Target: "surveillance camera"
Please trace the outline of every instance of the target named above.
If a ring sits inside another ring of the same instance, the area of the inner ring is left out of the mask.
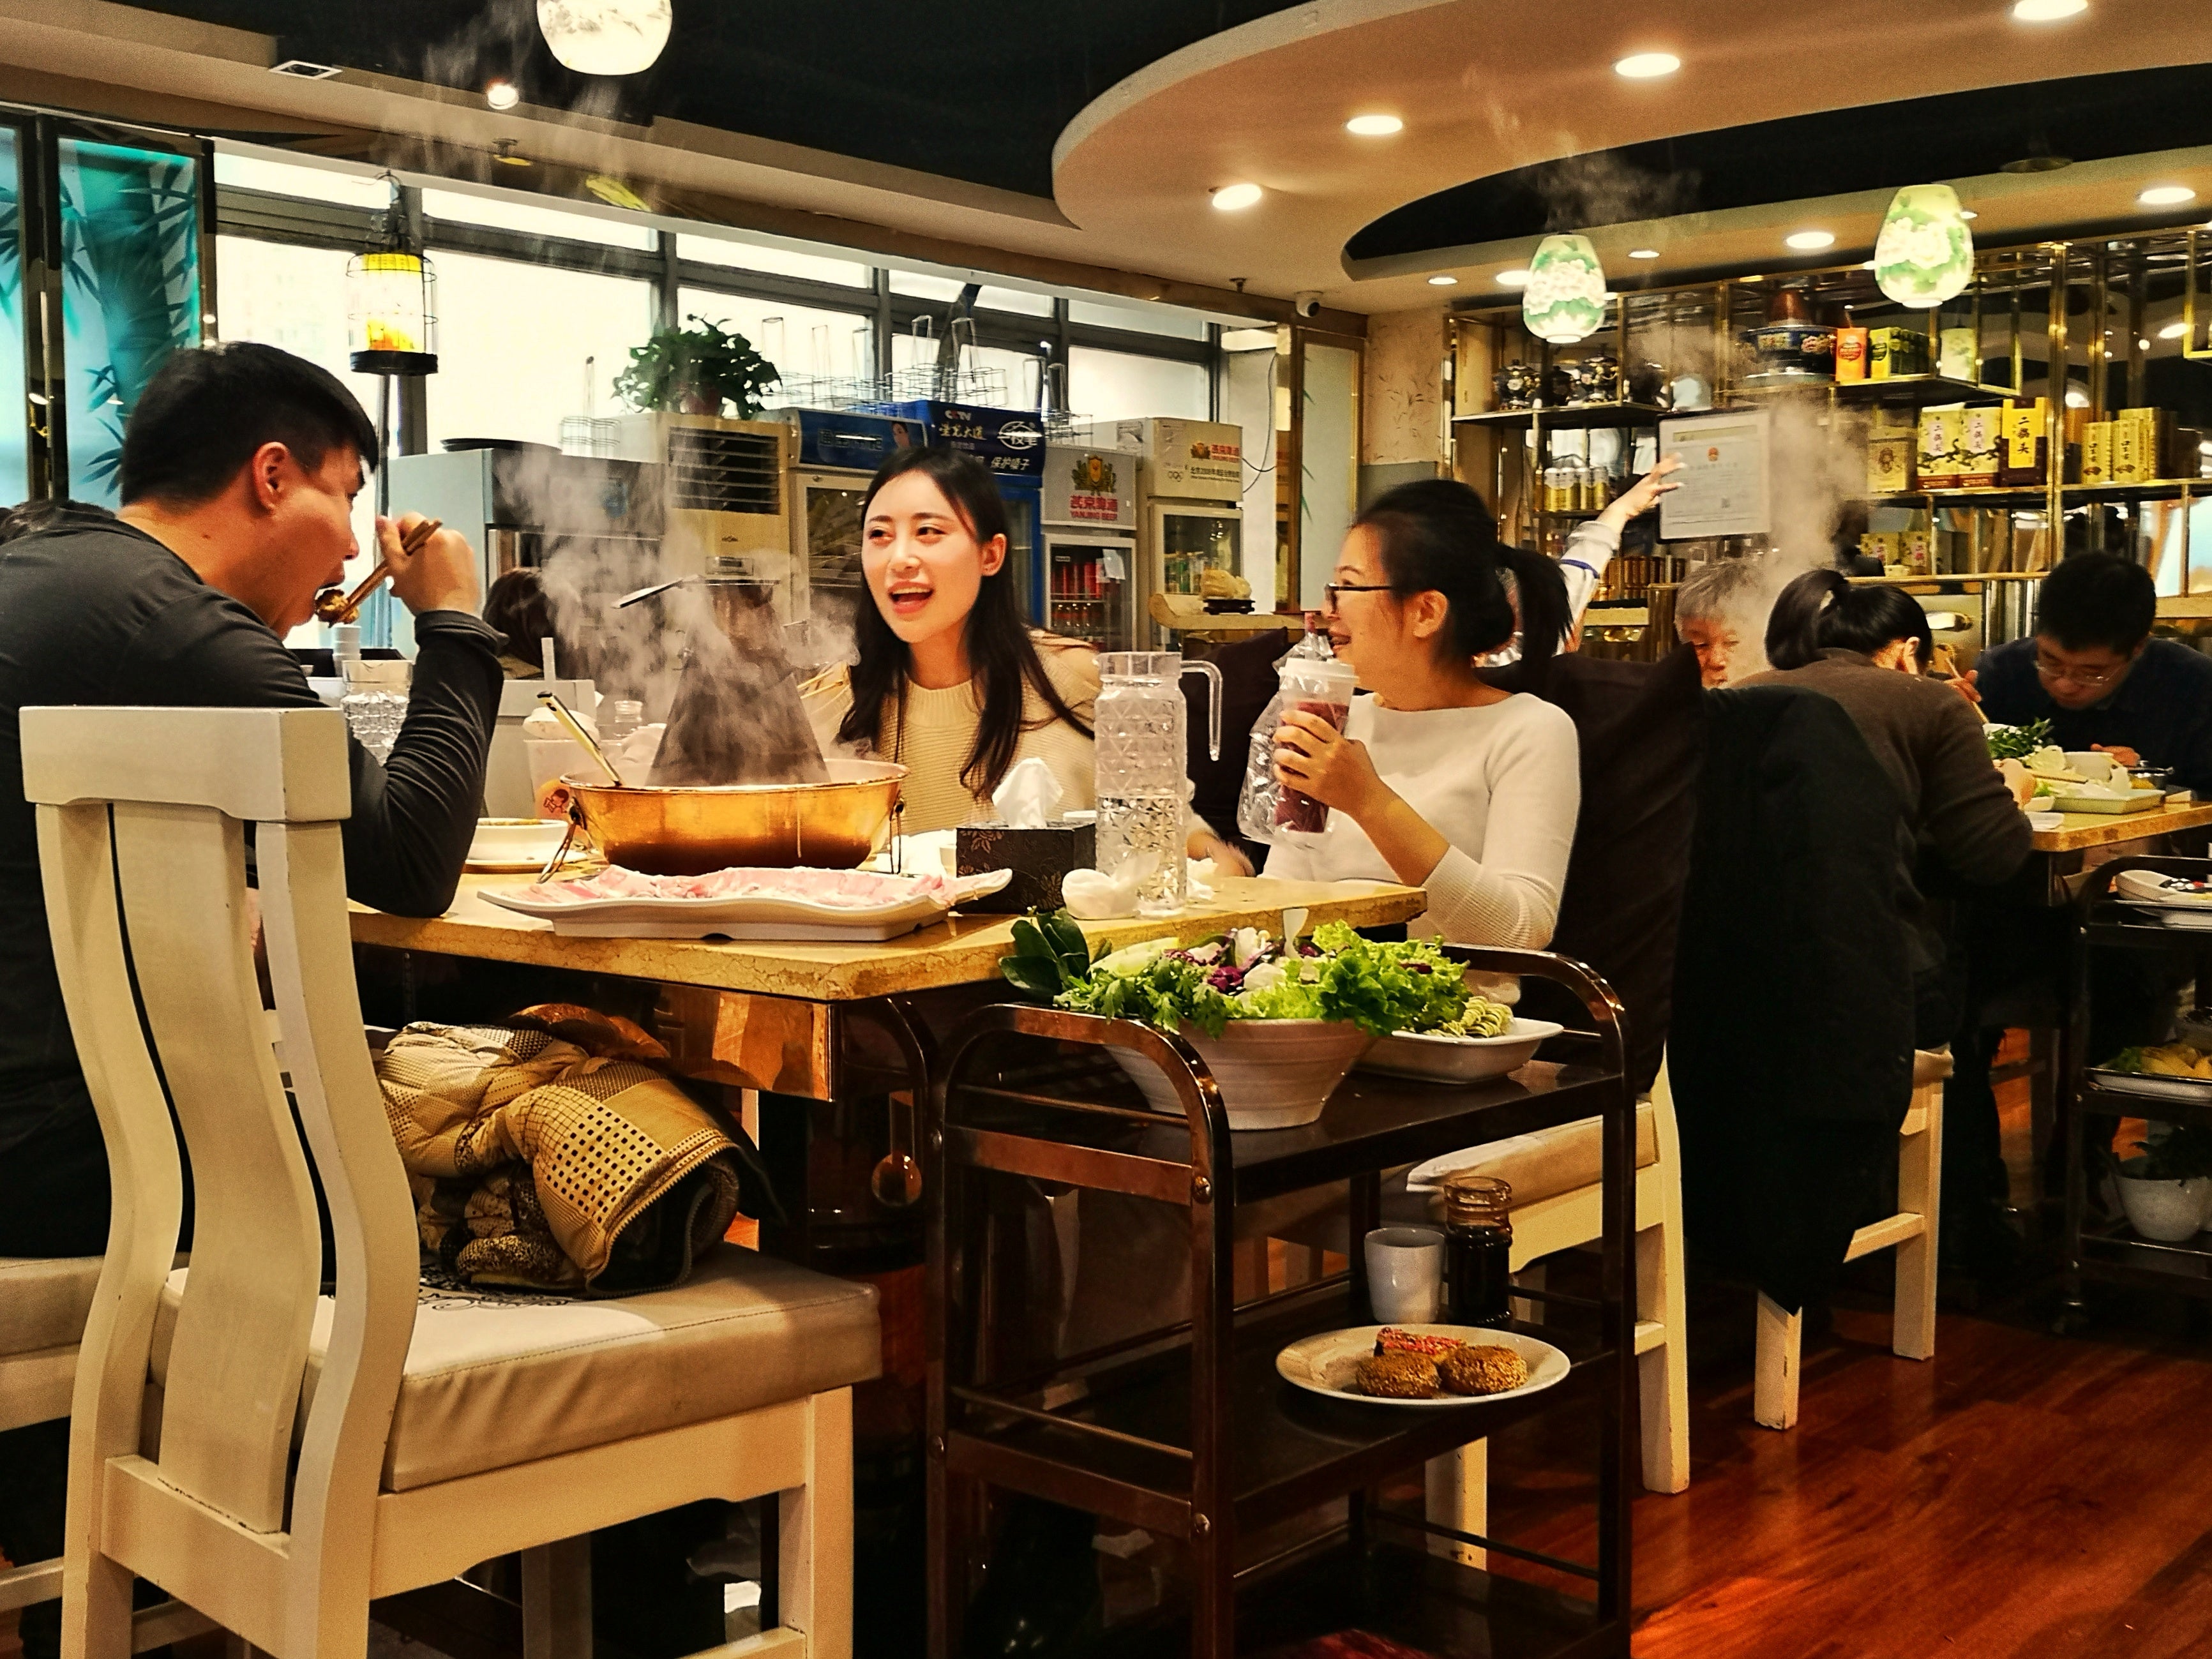
[[[1311,318],[1316,315],[1321,307],[1322,295],[1318,291],[1302,291],[1295,294],[1293,302],[1296,314],[1302,318]]]

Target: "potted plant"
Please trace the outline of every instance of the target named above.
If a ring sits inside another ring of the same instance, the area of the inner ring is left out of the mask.
[[[1310,939],[1296,939],[1303,913],[1286,916],[1287,945],[1262,931],[1248,927],[1185,946],[1170,937],[1147,940],[1093,957],[1078,924],[1063,911],[1016,922],[1016,952],[1001,962],[1003,976],[1024,993],[1063,1008],[1140,1021],[1182,1036],[1206,1061],[1222,1095],[1232,1130],[1295,1127],[1316,1120],[1334,1087],[1376,1038],[1404,1030],[1449,1030],[1490,1006],[1469,994],[1462,968],[1427,942],[1376,943],[1340,923],[1324,924]],[[1115,1056],[1154,1109],[1179,1113],[1182,1109],[1168,1078],[1150,1062],[1117,1050]]]
[[[614,391],[633,409],[641,411],[720,416],[728,405],[736,419],[750,419],[761,413],[763,393],[781,379],[777,368],[762,357],[744,337],[695,314],[687,319],[693,327],[657,330],[645,344],[631,350],[629,366],[615,380]]]
[[[2147,1239],[2171,1243],[2188,1240],[2202,1229],[2212,1207],[2212,1127],[2153,1122],[2145,1139],[2134,1144],[2137,1155],[2118,1162],[2118,1186],[2123,1207],[2133,1229]]]

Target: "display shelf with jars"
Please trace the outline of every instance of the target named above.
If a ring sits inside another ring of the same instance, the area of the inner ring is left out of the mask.
[[[1793,513],[1790,533],[1697,543],[1656,541],[1654,519],[1630,527],[1627,558],[1601,597],[1627,606],[1649,599],[1653,635],[1687,560],[1777,550],[1794,563],[1817,564],[1851,550],[1880,557],[1885,579],[2006,592],[1990,616],[1991,644],[2027,627],[2038,578],[2063,551],[2118,550],[2150,567],[2164,596],[2212,599],[2212,556],[2200,568],[2191,556],[2192,520],[2212,512],[2212,285],[2205,270],[2212,238],[2180,228],[2116,238],[1981,251],[1965,291],[1932,312],[1899,307],[1863,266],[1764,272],[1609,295],[1603,330],[1580,343],[1556,346],[1529,335],[1513,301],[1465,307],[1452,315],[1454,470],[1489,500],[1508,538],[1557,554],[1573,531],[1656,457],[1659,422],[1680,415],[1759,409],[1790,424],[1794,441],[1834,447],[1813,462],[1833,508],[1825,544],[1814,514]],[[2212,550],[2212,515],[2192,538]]]

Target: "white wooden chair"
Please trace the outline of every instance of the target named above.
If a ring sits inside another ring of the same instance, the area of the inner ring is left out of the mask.
[[[118,1659],[130,1650],[131,1575],[141,1575],[276,1659],[348,1659],[366,1651],[369,1600],[443,1580],[489,1557],[524,1552],[526,1651],[533,1659],[578,1659],[592,1651],[585,1534],[691,1500],[780,1495],[779,1628],[714,1653],[843,1658],[851,1650],[851,1387],[879,1364],[873,1291],[725,1246],[680,1290],[627,1299],[555,1304],[441,1297],[419,1309],[414,1209],[368,1053],[353,978],[339,824],[349,809],[343,717],[335,710],[26,709],[21,718],[25,794],[39,806],[40,854],[57,964],[86,1078],[106,1134],[116,1197],[108,1249],[86,1327],[74,1391],[63,1627],[67,1659]],[[318,1211],[257,991],[243,866],[246,824],[256,829],[260,904],[287,1070],[335,1228],[337,1295],[321,1298]],[[198,1220],[190,1273],[173,1273],[181,1177],[163,1079],[195,1172]]]
[[[1899,1212],[1856,1229],[1847,1252],[1847,1262],[1888,1248],[1896,1251],[1893,1350],[1898,1356],[1919,1361],[1933,1358],[1936,1335],[1943,1085],[1954,1068],[1948,1051],[1921,1051],[1916,1054],[1913,1096],[1899,1134]],[[1753,1415],[1758,1424],[1782,1431],[1795,1426],[1798,1415],[1802,1313],[1787,1313],[1762,1291],[1758,1297]]]

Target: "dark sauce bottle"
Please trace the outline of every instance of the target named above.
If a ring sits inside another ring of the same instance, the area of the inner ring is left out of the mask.
[[[1445,1264],[1449,1321],[1454,1324],[1500,1328],[1510,1322],[1512,1287],[1510,1276],[1512,1233],[1510,1184],[1499,1177],[1455,1174],[1441,1183],[1445,1207]]]

